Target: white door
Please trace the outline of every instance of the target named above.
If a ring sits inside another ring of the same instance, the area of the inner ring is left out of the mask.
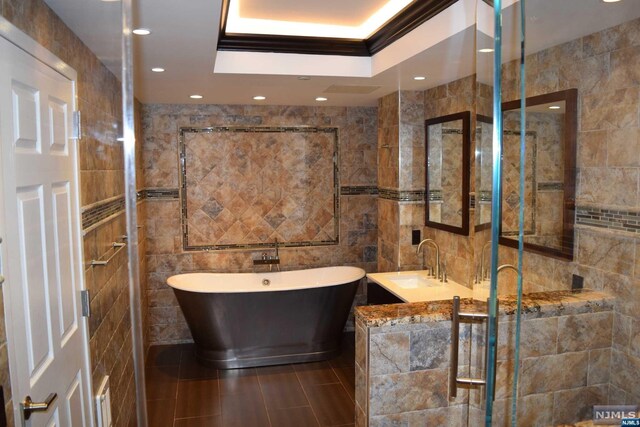
[[[58,395],[47,410],[32,413],[25,426],[83,426],[91,424],[90,395],[87,357],[88,347],[86,319],[81,316],[82,261],[78,191],[77,141],[72,138],[72,114],[75,103],[75,83],[4,39],[0,36],[0,122],[2,211],[0,217],[4,282],[3,286],[16,425],[21,425],[20,404],[28,395],[35,402],[42,402],[52,393]]]

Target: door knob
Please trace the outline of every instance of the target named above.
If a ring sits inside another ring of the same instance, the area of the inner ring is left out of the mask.
[[[50,405],[57,397],[57,393],[52,393],[47,396],[44,402],[33,402],[30,396],[26,396],[23,402],[21,402],[20,406],[23,418],[24,421],[28,420],[33,412],[43,412],[48,410]]]

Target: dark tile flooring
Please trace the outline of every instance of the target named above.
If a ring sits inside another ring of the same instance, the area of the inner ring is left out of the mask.
[[[146,373],[149,427],[287,427],[354,426],[355,389],[354,368],[354,343],[353,334],[346,334],[342,354],[334,359],[323,362],[230,370],[219,370],[202,367],[194,358],[192,345],[151,346],[147,358],[147,369]]]

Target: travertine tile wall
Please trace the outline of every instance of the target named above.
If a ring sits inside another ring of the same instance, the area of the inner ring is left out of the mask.
[[[527,57],[527,97],[570,88],[578,88],[578,113],[577,164],[578,170],[576,202],[578,207],[585,206],[635,212],[640,212],[639,180],[640,176],[640,76],[640,20],[637,19],[534,54]],[[617,302],[613,320],[613,342],[611,356],[611,372],[609,396],[611,404],[640,403],[640,388],[627,380],[636,377],[640,369],[640,249],[637,233],[610,230],[603,228],[579,225],[576,230],[575,259],[571,263],[525,252],[524,263],[525,290],[566,289],[570,287],[572,273],[583,275],[585,287],[604,290],[616,296]],[[508,63],[503,68],[504,100],[517,99],[519,68],[516,63]],[[500,263],[515,261],[515,251],[501,247]],[[512,291],[515,278],[505,275],[504,288]]]
[[[80,144],[81,205],[86,208],[123,194],[123,155],[121,145],[116,139],[117,122],[121,116],[120,82],[60,19],[49,8],[42,0],[1,0],[0,5],[0,14],[76,70],[78,74],[78,107],[82,114],[83,137]],[[99,387],[99,381],[105,373],[110,375],[112,406],[115,427],[128,425],[135,403],[131,350],[126,251],[122,251],[110,266],[101,270],[88,268],[84,271],[86,284],[92,292],[91,306],[94,314],[90,321],[90,350],[94,387]],[[109,245],[125,233],[123,216],[121,215],[88,232],[84,240],[85,262],[102,255],[108,250]],[[11,409],[11,396],[8,384],[8,367],[6,357],[6,343],[0,346],[0,377],[5,393],[6,408]],[[144,248],[144,235],[140,242]]]
[[[377,184],[379,188],[399,189],[399,92],[395,92],[378,99],[378,132],[377,153],[378,159]],[[397,202],[379,197],[377,202],[378,206],[378,217],[377,221],[379,225],[378,236],[378,271],[397,271],[399,260],[399,211]]]
[[[264,126],[297,126],[301,125],[339,127],[340,186],[376,186],[377,168],[376,154],[377,130],[377,108],[360,108],[228,105],[145,105],[143,109],[145,180],[146,188],[178,188],[178,162],[177,147],[178,129],[183,126],[196,127],[239,125]],[[189,341],[190,335],[172,290],[165,284],[168,277],[181,272],[200,271],[231,272],[253,272],[252,259],[259,257],[264,250],[183,251],[179,201],[175,199],[147,200],[147,246],[150,342],[156,344]],[[286,270],[334,265],[353,265],[362,267],[367,271],[375,271],[377,267],[378,208],[375,195],[340,196],[340,244],[336,246],[280,248],[281,267]],[[361,292],[356,299],[357,304],[365,301]]]
[[[378,132],[378,186],[382,189],[389,189],[401,195],[403,192],[424,191],[425,185],[425,168],[423,163],[425,158],[423,106],[423,92],[399,91],[385,96],[379,99]],[[411,245],[411,232],[415,229],[422,229],[424,222],[424,201],[402,201],[386,198],[382,195],[378,199],[379,222],[380,226],[378,244],[379,250],[378,271],[390,271],[421,269],[421,260],[415,253],[416,247]]]

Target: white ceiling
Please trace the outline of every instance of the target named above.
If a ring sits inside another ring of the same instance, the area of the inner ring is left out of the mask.
[[[468,23],[476,17],[476,0],[463,0],[371,58],[334,57],[301,55],[216,52],[221,0],[192,0],[181,2],[173,0],[137,0],[136,24],[153,30],[150,36],[136,37],[135,52],[136,96],[144,103],[217,103],[244,104],[259,103],[250,98],[259,94],[267,96],[266,104],[319,105],[314,99],[331,85],[372,85],[381,87],[369,94],[328,94],[329,100],[321,105],[375,105],[378,98],[396,90],[421,90],[472,74],[478,66],[479,74],[489,75],[492,54],[474,55],[476,49],[475,26]],[[598,31],[640,16],[639,0],[623,0],[618,3],[604,3],[600,0],[527,0],[527,52],[533,52]],[[94,0],[45,0],[96,54],[119,76],[119,3]],[[516,3],[512,0],[505,0],[504,5],[504,60],[517,57],[519,46]],[[336,15],[343,15],[342,9],[354,7],[365,0],[344,0],[340,2],[309,0],[294,0],[299,5],[325,4],[337,9]],[[477,17],[491,16],[491,10],[484,2],[478,0]],[[491,44],[491,39],[481,34],[477,41],[478,47],[485,43]],[[158,74],[150,71],[155,65],[165,68],[166,72]],[[188,96],[195,93],[204,95],[203,100],[193,101]],[[427,79],[421,82],[413,81],[413,75],[426,75]],[[477,27],[490,34],[491,22]],[[311,76],[311,80],[301,81],[296,78],[301,75]]]

